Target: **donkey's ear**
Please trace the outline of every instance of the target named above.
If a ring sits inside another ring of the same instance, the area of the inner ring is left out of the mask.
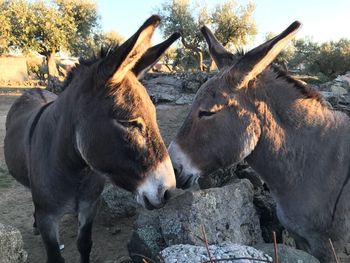
[[[147,51],[136,64],[132,70],[136,76],[140,79],[161,57],[162,55],[172,44],[174,42],[181,36],[180,33],[175,32],[168,39],[161,43],[148,49]]]
[[[139,29],[136,33],[120,46],[110,53],[102,63],[100,67],[100,70],[104,76],[108,78],[110,82],[115,83],[120,83],[127,73],[129,71],[133,68],[136,63],[142,56],[150,46],[150,40],[156,27],[159,25],[160,20],[159,16],[154,15],[149,18]]]
[[[220,69],[226,66],[231,66],[234,62],[236,60],[236,56],[231,53],[224,48],[211,31],[208,27],[204,26],[201,29],[202,34],[203,34],[205,39],[208,44],[210,54],[219,69]]]
[[[247,86],[248,82],[256,77],[271,64],[276,57],[285,47],[294,36],[301,25],[301,22],[296,21],[280,34],[270,40],[248,52],[231,68],[230,73],[235,79],[238,83],[237,88],[241,88]]]

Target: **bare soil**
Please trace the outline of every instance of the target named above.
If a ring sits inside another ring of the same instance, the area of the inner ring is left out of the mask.
[[[40,236],[34,236],[32,227],[33,221],[32,215],[33,207],[30,191],[12,179],[7,171],[4,159],[3,148],[3,142],[5,134],[5,126],[6,114],[17,96],[0,96],[0,212],[0,222],[6,224],[11,225],[19,229],[22,233],[24,244],[24,248],[28,253],[28,263],[38,263],[45,262],[45,250]],[[131,235],[133,228],[133,218],[126,218],[113,222],[107,226],[98,220],[95,220],[93,231],[93,239],[94,243],[91,258],[91,263],[107,263],[128,262],[129,256],[127,249],[127,243]],[[166,142],[169,143],[188,110],[188,106],[178,106],[160,105],[158,108],[158,117],[160,124],[160,128]],[[60,229],[60,242],[66,246],[62,252],[67,263],[74,263],[79,262],[79,255],[76,248],[77,221],[74,216],[67,216],[63,218]]]

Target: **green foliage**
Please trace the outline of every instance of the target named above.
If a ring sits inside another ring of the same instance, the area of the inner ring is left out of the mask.
[[[229,48],[233,46],[239,46],[246,45],[252,37],[257,34],[256,26],[254,20],[252,19],[252,15],[255,9],[255,7],[251,2],[245,6],[237,6],[236,2],[231,0],[218,5],[216,7],[214,11],[211,16],[211,20],[215,34],[218,39],[225,47]]]
[[[186,59],[182,56],[184,52],[178,51],[177,59],[180,59],[177,64],[185,63],[184,68],[190,67],[194,67],[193,61],[197,61],[197,68],[202,69],[203,57],[205,55],[206,45],[200,31],[201,26],[206,25],[211,26],[220,41],[227,47],[237,46],[246,44],[256,33],[256,27],[252,15],[255,7],[250,3],[245,6],[238,6],[235,1],[229,0],[216,6],[213,10],[208,10],[207,5],[202,5],[192,6],[189,0],[174,0],[165,2],[158,8],[157,13],[161,15],[162,19],[161,28],[163,35],[166,38],[174,32],[179,32],[182,34],[181,43],[185,47],[187,55],[191,56],[191,59]]]
[[[89,0],[81,0],[77,1],[67,0],[53,0],[49,1],[39,0],[30,1],[20,0],[5,0],[0,3],[0,16],[6,26],[5,32],[0,34],[0,51],[5,52],[10,49],[19,50],[25,53],[33,52],[34,51],[46,57],[50,82],[50,76],[54,77],[58,77],[58,72],[55,63],[54,57],[56,52],[61,51],[67,51],[77,55],[86,48],[86,45],[92,37],[98,26],[98,21],[97,8],[95,3]]]
[[[320,44],[306,38],[307,39],[299,39],[295,40],[277,57],[276,62],[281,65],[281,61],[285,62],[289,68],[300,71],[307,74],[315,74],[320,80],[325,81],[332,79],[350,70],[350,40],[346,39],[341,39],[338,41],[332,41]]]
[[[335,78],[339,75],[343,74],[350,70],[350,40],[345,39],[341,39],[336,42],[333,41],[324,43],[318,47],[318,51],[313,61],[309,67],[311,72],[319,72],[331,78]]]

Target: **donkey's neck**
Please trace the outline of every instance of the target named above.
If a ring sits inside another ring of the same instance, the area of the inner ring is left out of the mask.
[[[76,110],[77,100],[77,91],[68,88],[62,92],[45,113],[47,116],[47,121],[51,124],[45,126],[50,127],[50,131],[47,132],[48,136],[52,137],[51,142],[52,151],[57,155],[57,165],[62,167],[67,167],[73,170],[79,170],[84,169],[85,165],[76,148],[75,137],[75,128],[77,121],[76,116],[77,108]]]
[[[333,179],[342,182],[349,169],[350,123],[349,118],[343,113],[331,110],[321,101],[315,98],[308,97],[290,83],[281,78],[276,79],[276,75],[272,71],[268,71],[261,76],[254,89],[255,104],[258,116],[261,122],[261,136],[256,147],[247,160],[261,175],[277,198],[297,190],[301,184],[313,186],[316,182],[327,182],[330,174],[339,176]],[[318,190],[323,191],[322,186]]]

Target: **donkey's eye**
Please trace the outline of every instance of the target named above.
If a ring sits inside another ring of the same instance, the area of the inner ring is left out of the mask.
[[[145,128],[145,124],[142,118],[134,118],[136,119],[126,120],[117,120],[117,122],[126,128],[129,129],[137,128],[138,129],[142,132],[144,132]]]
[[[199,118],[212,116],[212,115],[216,114],[216,112],[206,111],[199,111],[198,116]]]

